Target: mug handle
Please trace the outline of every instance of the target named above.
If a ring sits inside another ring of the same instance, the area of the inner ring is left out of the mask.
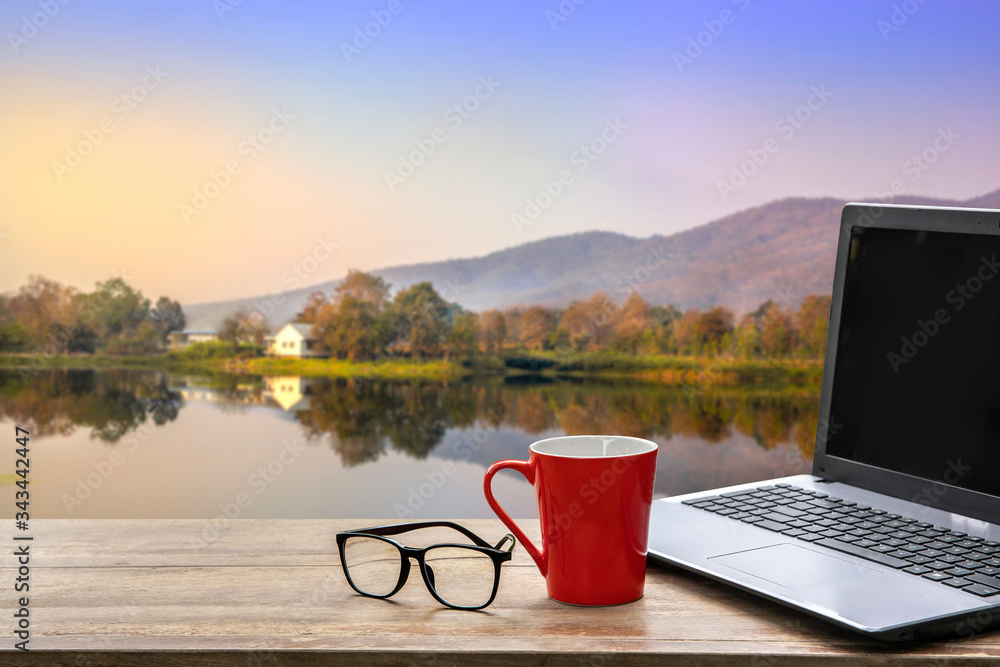
[[[539,550],[502,507],[493,495],[491,485],[494,475],[502,469],[512,469],[523,475],[533,487],[535,479],[535,470],[533,461],[507,460],[502,460],[491,465],[485,473],[484,482],[484,491],[488,503],[498,517],[515,536],[535,562],[543,577],[547,575],[547,561],[544,550]]]

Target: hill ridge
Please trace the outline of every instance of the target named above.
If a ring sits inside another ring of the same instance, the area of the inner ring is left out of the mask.
[[[739,314],[753,309],[769,298],[790,297],[795,301],[814,293],[830,292],[841,209],[849,200],[832,197],[790,197],[741,210],[675,234],[636,238],[611,230],[594,230],[534,240],[478,256],[392,266],[371,270],[399,289],[429,279],[444,297],[476,312],[516,305],[564,306],[600,289],[622,297],[630,283],[650,303],[660,305],[671,303],[683,308],[725,305]],[[311,291],[332,292],[339,279],[280,293],[280,299],[265,295],[184,306],[189,328],[215,329],[237,307],[260,308],[277,327],[293,318]],[[1000,208],[1000,189],[963,201],[921,196],[901,196],[893,202],[903,204]],[[671,258],[658,264],[650,258],[667,255]]]

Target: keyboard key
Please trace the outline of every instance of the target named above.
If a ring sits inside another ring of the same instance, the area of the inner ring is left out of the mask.
[[[786,523],[793,520],[792,518],[786,515],[775,512],[770,512],[762,516],[767,520],[782,523]]]
[[[933,559],[924,556],[916,555],[908,558],[907,559],[909,562],[920,565],[932,562],[934,562]]]
[[[981,562],[976,564],[980,566],[978,569],[979,574],[991,576],[1000,575],[1000,568],[985,566]]]
[[[924,578],[940,582],[949,579],[950,575],[945,574],[942,572],[930,572],[932,573],[925,574]]]
[[[966,576],[968,579],[974,582],[993,587],[1000,588],[1000,578],[997,578],[984,575],[978,572]]]
[[[995,588],[978,584],[974,584],[974,585],[963,588],[964,591],[983,597],[992,596],[1000,593],[1000,589]]]
[[[944,571],[955,577],[964,577],[973,574],[974,571],[959,567],[955,567]]]
[[[819,534],[826,538],[835,538],[839,537],[843,535],[841,532],[832,530],[827,530]]]
[[[813,542],[818,540],[825,539],[821,535],[812,533],[806,533],[806,534],[799,536],[798,539],[804,540],[809,542]]]
[[[946,580],[942,582],[946,585],[957,588],[961,588],[972,584],[972,582],[966,579],[960,578],[951,578],[953,579]]]
[[[945,556],[941,556],[937,559],[943,562],[954,563],[960,562],[965,559],[959,556],[949,554],[943,555]]]
[[[822,539],[814,543],[824,546],[868,560],[880,563],[896,569],[900,569],[912,565],[907,561],[900,559],[868,549],[860,548],[851,544],[845,543],[835,539]]]
[[[785,529],[782,533],[791,537],[799,537],[808,533],[800,529],[796,528],[790,528],[792,529]]]
[[[966,538],[966,539],[960,541],[954,544],[957,547],[970,548],[974,548],[979,546],[978,542],[971,539]]]
[[[969,553],[969,550],[965,548],[954,546],[944,549],[945,553],[956,555],[963,555]]]
[[[931,558],[935,558],[945,554],[942,551],[933,549],[926,549],[918,553],[921,555],[926,556]]]
[[[972,570],[979,570],[985,568],[982,564],[975,561],[963,561],[956,564],[956,567],[960,567]]]
[[[755,523],[754,525],[774,531],[779,532],[785,531],[789,528],[782,523],[780,523],[768,520],[765,519]]]
[[[830,509],[841,507],[841,504],[827,499],[817,499],[809,502],[818,507]]]
[[[950,569],[953,565],[949,563],[946,563],[938,561],[934,561],[925,565],[932,569],[939,571]]]
[[[876,552],[883,553],[892,552],[896,550],[894,547],[887,546],[883,544],[878,545],[870,548],[871,550]]]
[[[856,546],[863,548],[871,548],[879,545],[878,543],[870,540],[865,539],[861,539],[853,543]]]
[[[920,565],[913,565],[915,566],[905,568],[904,567],[902,571],[917,575],[922,575],[933,572],[933,571],[928,568],[924,567]]]

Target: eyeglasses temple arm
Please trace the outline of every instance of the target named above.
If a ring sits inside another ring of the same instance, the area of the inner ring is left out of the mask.
[[[514,536],[511,534],[507,534],[498,542],[494,549],[499,550],[505,550],[511,553],[516,543]],[[510,546],[506,548],[502,545],[509,541],[510,542]]]
[[[415,523],[399,524],[347,531],[342,531],[347,533],[380,535],[384,536],[395,535],[406,532],[425,528],[438,527],[447,527],[458,531],[470,539],[477,545],[483,547],[491,548],[490,544],[461,525],[452,522],[444,521],[437,521],[435,522],[419,522]]]

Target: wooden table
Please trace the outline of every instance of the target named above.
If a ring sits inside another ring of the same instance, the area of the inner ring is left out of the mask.
[[[333,537],[338,530],[390,523],[366,520],[236,520],[215,534],[209,520],[36,520],[32,522],[31,653],[12,651],[12,614],[7,610],[0,664],[84,666],[157,664],[168,665],[463,664],[482,665],[543,664],[584,666],[666,664],[687,665],[1000,664],[1000,631],[967,640],[903,645],[882,644],[683,571],[652,564],[648,567],[645,598],[632,604],[608,608],[580,608],[559,604],[546,597],[543,580],[521,546],[504,570],[496,603],[481,613],[444,609],[429,596],[417,572],[391,602],[356,596],[344,580]],[[507,532],[495,519],[460,522],[494,543]],[[12,609],[13,556],[3,558],[4,609]],[[524,523],[530,535],[538,536],[538,521]]]

